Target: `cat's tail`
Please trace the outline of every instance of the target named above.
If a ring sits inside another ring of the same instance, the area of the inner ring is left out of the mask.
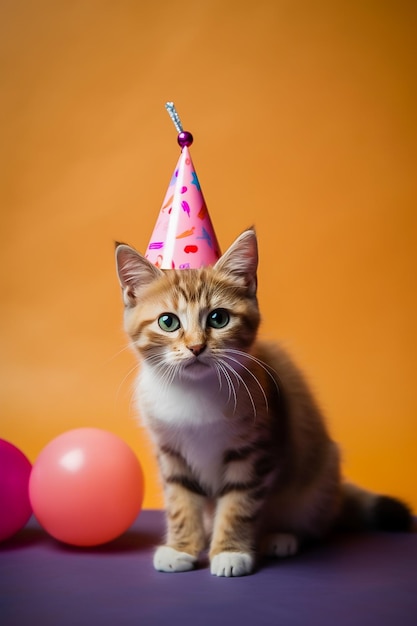
[[[415,521],[411,510],[407,504],[396,498],[389,496],[375,494],[351,483],[345,483],[343,486],[343,503],[338,523],[338,527],[344,530],[373,530],[407,532],[412,531],[415,527]]]

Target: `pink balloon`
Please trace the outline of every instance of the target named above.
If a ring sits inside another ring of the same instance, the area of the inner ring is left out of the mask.
[[[143,475],[140,463],[130,447],[117,436],[109,432],[93,428],[81,428],[64,433],[53,440],[42,450],[33,467],[29,485],[30,498],[35,516],[44,529],[56,539],[69,544],[79,546],[91,546],[103,544],[116,538],[128,529],[141,510],[144,487]]]
[[[26,525],[32,513],[28,490],[29,480],[31,469],[31,464],[24,454],[16,447],[12,444],[0,438],[0,541],[8,539]]]

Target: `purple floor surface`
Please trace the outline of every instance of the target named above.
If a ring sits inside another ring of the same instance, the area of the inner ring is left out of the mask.
[[[12,539],[0,545],[0,625],[5,626],[107,626],[176,624],[180,626],[265,625],[303,626],[417,626],[417,534],[378,534],[341,535],[288,560],[263,562],[255,575],[232,579],[212,577],[205,563],[196,571],[176,574],[164,574],[154,571],[152,564],[153,547],[159,543],[164,528],[163,513],[155,511],[143,511],[131,529],[119,539],[103,547],[92,549],[75,549],[60,544],[46,535],[32,519],[26,528]]]

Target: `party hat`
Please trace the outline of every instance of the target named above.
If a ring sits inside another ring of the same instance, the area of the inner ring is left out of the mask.
[[[184,131],[174,105],[170,102],[165,105],[179,134],[177,140],[182,150],[178,162],[167,191],[145,255],[153,264],[162,269],[194,269],[213,264],[220,258],[220,250],[192,160],[190,155],[189,148],[193,141],[191,133]]]

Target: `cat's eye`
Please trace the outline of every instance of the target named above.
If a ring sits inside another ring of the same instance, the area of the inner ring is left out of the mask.
[[[175,315],[171,313],[163,313],[158,319],[158,323],[161,329],[167,332],[173,332],[179,329],[181,325],[179,318]]]
[[[230,319],[229,313],[224,309],[220,308],[214,310],[208,315],[207,322],[207,326],[216,329],[220,329],[225,327],[229,323]]]

